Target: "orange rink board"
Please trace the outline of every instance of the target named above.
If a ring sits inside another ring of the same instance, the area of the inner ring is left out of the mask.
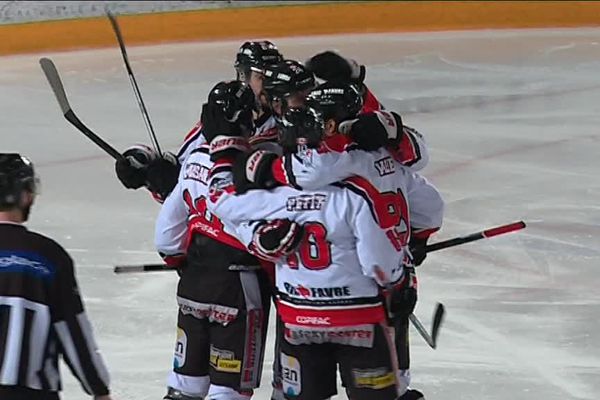
[[[274,6],[250,8],[235,8],[119,16],[119,20],[127,45],[207,40],[280,37],[348,33],[395,32],[480,29],[572,27],[600,26],[600,1],[364,1],[364,2]],[[106,47],[115,45],[115,39],[107,18],[85,18],[80,19],[0,25],[0,55]]]

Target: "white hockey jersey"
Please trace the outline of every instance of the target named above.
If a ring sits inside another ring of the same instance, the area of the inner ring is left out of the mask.
[[[338,134],[325,140],[319,149],[310,152],[310,159],[306,159],[294,154],[280,156],[276,161],[273,167],[273,173],[276,180],[283,184],[304,189],[311,189],[318,188],[331,183],[339,181],[353,175],[363,175],[365,168],[369,169],[371,164],[366,162],[364,158],[368,152],[356,149],[356,146],[347,135]],[[392,150],[386,149],[388,156],[396,162],[414,172],[424,168],[429,159],[426,146],[423,137],[410,127],[404,127],[405,134],[398,148]]]
[[[280,260],[276,266],[276,282],[278,294],[278,313],[286,324],[303,327],[340,327],[379,323],[386,319],[380,295],[380,287],[402,279],[405,246],[398,246],[397,238],[381,228],[377,222],[370,204],[360,195],[344,188],[331,185],[315,191],[302,191],[289,187],[279,187],[272,191],[252,190],[242,195],[236,195],[231,189],[231,181],[222,176],[215,175],[211,180],[211,194],[209,198],[209,208],[221,217],[226,225],[239,227],[238,233],[243,243],[250,245],[254,225],[258,220],[286,218],[303,224],[306,234],[297,251],[288,258]]]
[[[213,164],[208,153],[208,147],[201,133],[195,141],[205,143],[191,150],[182,165],[178,182],[163,204],[157,219],[155,229],[155,247],[169,265],[176,266],[187,250],[189,239],[194,232],[197,232],[244,251],[245,247],[234,236],[234,231],[226,228],[220,220],[207,209],[209,174]]]
[[[353,190],[364,193],[370,200],[374,207],[383,209],[387,206],[385,198],[393,193],[404,194],[406,206],[401,217],[408,218],[413,233],[425,235],[440,228],[443,220],[444,202],[438,190],[423,177],[407,168],[399,162],[385,149],[369,152],[360,150],[334,151],[328,150],[333,147],[348,143],[348,139],[342,135],[336,135],[325,142],[325,147],[318,150],[310,149],[300,152],[283,156],[278,159],[273,168],[277,180],[288,185],[308,189],[315,189],[337,181],[344,180],[344,184]],[[389,222],[381,221],[383,228],[388,228]],[[377,190],[369,189],[372,184]]]
[[[187,249],[189,238],[194,230],[199,230],[203,233],[224,243],[240,249],[245,249],[231,234],[231,230],[222,231],[223,227],[219,223],[219,219],[206,210],[205,201],[208,191],[208,173],[213,165],[208,153],[208,146],[207,141],[202,131],[202,124],[199,120],[185,137],[184,142],[177,153],[177,157],[181,167],[178,183],[171,194],[164,201],[155,226],[155,242],[156,248],[168,264],[177,264],[185,253]],[[278,138],[278,128],[275,120],[270,114],[265,114],[256,121],[256,129],[254,135],[249,139],[250,143],[274,152],[281,152],[277,145],[270,146]],[[155,195],[155,199],[163,203],[163,199]]]

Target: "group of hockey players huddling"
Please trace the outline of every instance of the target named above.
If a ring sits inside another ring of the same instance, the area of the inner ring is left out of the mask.
[[[421,134],[403,124],[399,114],[385,110],[364,83],[366,68],[329,50],[311,57],[305,64],[285,59],[271,41],[244,42],[235,58],[236,80],[216,83],[202,108],[201,119],[187,137],[178,155],[159,155],[146,146],[132,146],[115,166],[120,181],[129,188],[147,187],[163,204],[156,224],[155,243],[166,263],[179,271],[177,298],[179,304],[174,365],[168,379],[168,392],[164,399],[179,400],[220,399],[250,399],[260,382],[271,300],[277,312],[272,399],[329,399],[337,393],[337,370],[349,399],[416,400],[424,398],[419,391],[410,388],[408,335],[409,315],[413,312],[417,297],[415,269],[425,259],[424,247],[430,235],[441,227],[444,203],[437,189],[416,172],[428,163],[428,153]]]

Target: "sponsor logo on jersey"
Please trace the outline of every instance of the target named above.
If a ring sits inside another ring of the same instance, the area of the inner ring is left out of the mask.
[[[379,160],[375,161],[374,165],[378,172],[380,176],[384,176],[389,175],[395,173],[395,164],[392,158],[390,157],[386,157]]]
[[[188,163],[185,168],[184,179],[189,180],[194,180],[202,183],[206,185],[208,184],[208,177],[210,169],[205,166],[201,164],[195,163]]]
[[[330,317],[307,316],[296,316],[296,322],[300,324],[313,325],[331,325],[330,318]]]
[[[43,278],[50,278],[54,273],[54,266],[49,263],[38,255],[33,253],[6,251],[0,251],[0,272],[11,272],[28,273]]]
[[[242,361],[238,359],[235,359],[234,353],[230,351],[220,349],[215,347],[211,344],[210,351],[210,365],[216,370],[221,372],[232,373],[239,373],[241,370]]]
[[[184,330],[178,327],[177,332],[177,336],[174,354],[174,368],[180,368],[184,366],[186,360],[187,340],[187,336]]]
[[[281,360],[281,367],[283,391],[287,396],[291,397],[300,395],[302,389],[301,382],[301,367],[299,361],[295,357],[289,356],[284,353],[281,353],[280,362]]]
[[[234,308],[215,304],[209,304],[196,302],[180,297],[178,297],[179,308],[183,315],[191,315],[198,319],[207,319],[211,322],[215,322],[225,326],[235,319],[238,314],[238,310]]]
[[[304,195],[294,196],[288,197],[287,201],[286,206],[287,211],[310,211],[321,210],[328,196],[319,193],[311,195]]]
[[[381,368],[377,369],[352,369],[352,372],[355,388],[367,388],[377,390],[383,389],[393,385],[396,383],[395,374],[386,368]]]
[[[300,285],[295,286],[289,283],[285,282],[284,287],[287,293],[291,295],[300,296],[306,298],[310,297],[315,298],[333,298],[346,297],[351,296],[351,292],[349,286],[333,287],[307,287]]]
[[[308,327],[286,324],[284,334],[287,342],[293,345],[332,343],[370,348],[373,346],[374,332],[374,325],[362,325],[346,327],[335,327],[329,328],[317,327]]]

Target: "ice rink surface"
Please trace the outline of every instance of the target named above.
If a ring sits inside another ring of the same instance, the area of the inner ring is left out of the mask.
[[[521,219],[530,224],[525,231],[434,253],[419,270],[421,286],[417,314],[428,326],[435,301],[448,307],[437,350],[432,350],[412,331],[413,386],[422,389],[430,400],[535,400],[596,399],[600,398],[600,69],[600,29],[539,30],[333,36],[281,39],[275,41],[286,57],[303,60],[321,50],[335,49],[367,65],[367,83],[386,106],[403,114],[405,123],[423,132],[431,148],[431,162],[423,173],[438,186],[448,203],[445,224],[436,241]],[[113,161],[64,120],[34,56],[0,57],[0,151],[19,151],[36,161],[44,189],[29,226],[51,236],[68,248],[77,262],[79,279],[101,348],[112,372],[115,400],[161,399],[175,339],[175,273],[117,276],[111,270],[115,264],[159,262],[152,248],[153,222],[160,207],[146,193],[123,190],[113,173]],[[233,78],[232,60],[241,40],[129,48],[129,56],[163,148],[175,150],[185,134],[196,122],[202,102],[215,81]],[[116,45],[113,49],[49,54],[58,66],[74,110],[87,125],[119,149],[148,139]],[[272,352],[268,349],[262,386],[255,398],[268,399]],[[66,384],[64,399],[86,399],[71,377]]]

